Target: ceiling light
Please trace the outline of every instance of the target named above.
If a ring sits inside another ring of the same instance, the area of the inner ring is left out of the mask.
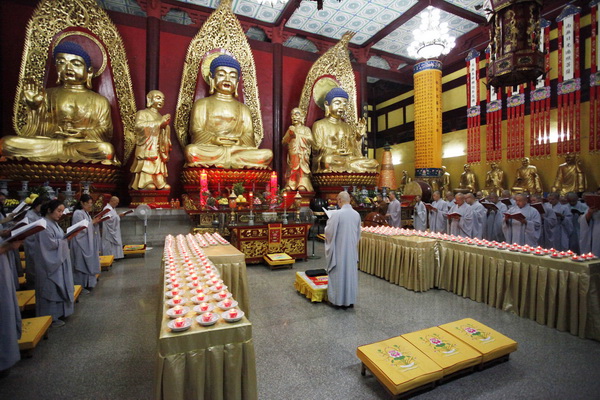
[[[455,46],[455,38],[449,35],[448,30],[448,23],[440,23],[440,10],[429,5],[421,14],[421,25],[413,32],[414,40],[408,48],[408,55],[414,58],[423,58],[428,59],[437,57],[443,54],[448,54],[451,49]]]

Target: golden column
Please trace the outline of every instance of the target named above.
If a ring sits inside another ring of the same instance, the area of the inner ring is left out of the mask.
[[[442,119],[441,96],[442,86],[441,82],[442,74],[442,62],[435,60],[428,60],[416,64],[413,69],[414,75],[414,116],[415,138],[415,178],[428,181],[432,178],[436,178],[442,175]]]

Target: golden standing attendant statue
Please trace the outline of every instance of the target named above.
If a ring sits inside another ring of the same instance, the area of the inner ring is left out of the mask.
[[[543,193],[541,181],[536,166],[530,165],[530,161],[528,157],[522,158],[522,166],[517,169],[516,177],[514,185],[512,189],[513,193],[520,193],[527,192],[530,194],[539,194]]]
[[[264,169],[268,168],[273,156],[272,151],[268,149],[258,149],[255,142],[252,119],[250,109],[244,104],[237,100],[240,74],[240,65],[236,59],[228,55],[223,54],[211,61],[209,83],[211,96],[195,101],[191,112],[190,125],[191,144],[186,146],[185,153],[188,167],[216,167],[229,169],[248,168],[255,168]]]
[[[464,164],[464,170],[460,177],[459,184],[459,188],[454,190],[455,192],[466,193],[475,193],[477,190],[477,186],[475,174],[471,171],[471,165],[467,163],[468,164]]]
[[[31,161],[48,162],[99,162],[109,165],[118,165],[113,146],[110,142],[113,131],[109,101],[103,96],[90,90],[93,71],[90,55],[77,43],[64,41],[54,48],[53,54],[60,86],[43,90],[33,83],[25,83],[22,98],[27,110],[27,124],[20,136],[5,136],[0,143],[2,155],[8,158],[24,158]]]
[[[313,132],[315,139],[313,162],[313,169],[315,173],[332,172],[375,172],[379,163],[375,160],[362,156],[360,146],[362,139],[366,134],[366,120],[362,117],[356,126],[352,126],[343,120],[348,104],[348,93],[340,88],[333,88],[326,94],[324,105],[326,117],[313,123]]]
[[[171,149],[170,132],[169,124],[171,119],[170,113],[163,116],[158,112],[164,105],[165,98],[163,93],[157,90],[152,90],[146,96],[147,108],[137,112],[135,123],[136,145],[135,154],[131,170],[134,175],[130,188],[140,190],[171,189],[165,179],[168,175],[166,163],[169,159],[169,153]]]
[[[494,193],[499,196],[501,195],[504,189],[503,185],[504,179],[504,173],[495,162],[490,163],[491,170],[486,173],[485,189],[487,190],[489,194]]]
[[[292,124],[288,129],[281,143],[288,146],[287,168],[286,175],[287,182],[286,187],[292,190],[300,190],[310,192],[314,191],[310,178],[311,174],[310,169],[310,161],[311,147],[314,142],[312,133],[310,129],[304,125],[305,119],[305,113],[299,108],[294,108],[291,113]]]

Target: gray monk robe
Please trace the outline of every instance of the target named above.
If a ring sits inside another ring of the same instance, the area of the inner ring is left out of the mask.
[[[23,243],[25,255],[26,269],[26,280],[28,289],[35,289],[35,276],[36,278],[35,270],[36,272],[35,265],[34,254],[37,250],[37,234],[28,236]],[[42,218],[35,210],[31,209],[26,212],[26,217],[30,224]]]
[[[484,239],[492,241],[502,242],[505,240],[504,235],[502,230],[502,226],[504,219],[504,214],[508,209],[506,205],[500,201],[496,202],[498,203],[494,203],[499,210],[488,210],[487,212],[485,225],[484,230]]]
[[[471,206],[473,213],[473,225],[472,238],[483,239],[485,230],[485,226],[487,214],[487,210],[479,201],[475,201]]]
[[[568,205],[558,203],[552,206],[552,207],[558,219],[558,224],[557,233],[554,237],[554,243],[552,247],[557,250],[562,251],[567,251],[569,248],[569,239],[573,232],[573,218],[571,212],[571,207]]]
[[[429,211],[429,227],[432,232],[446,233],[446,217],[448,210],[448,203],[442,199],[435,201],[431,202],[431,205],[438,210],[437,212],[433,211]]]
[[[592,216],[589,222],[587,220],[585,214],[584,214],[579,217],[580,231],[580,249],[582,254],[586,254],[590,252],[597,256],[600,256],[600,211],[595,211]]]
[[[115,209],[108,203],[104,208],[112,210],[109,212],[110,218],[103,222],[102,239],[102,255],[114,255],[115,259],[119,259],[124,258],[120,224],[120,217]]]
[[[36,316],[51,315],[54,321],[72,314],[74,307],[74,291],[73,274],[68,239],[63,239],[64,233],[56,221],[47,218],[47,228],[36,235],[38,240],[39,247],[34,256],[36,268]]]
[[[455,213],[460,214],[460,219],[452,219],[448,218],[448,233],[452,235],[464,237],[472,237],[473,227],[473,219],[474,219],[472,207],[465,202],[460,206],[455,203],[448,212],[448,215]]]
[[[355,304],[358,286],[358,244],[360,237],[361,218],[359,214],[347,203],[339,210],[334,211],[329,218],[325,230],[325,248],[327,263],[327,271],[329,276],[328,287],[328,299],[332,304],[340,306],[347,306]]]
[[[83,220],[87,220],[89,224],[87,229],[85,229],[74,237],[71,242],[72,261],[74,270],[73,273],[74,283],[86,287],[95,287],[97,282],[96,274],[100,274],[100,265],[98,243],[95,237],[97,234],[92,223],[92,218],[86,211],[81,209],[73,211],[72,224],[76,224]]]
[[[511,244],[515,243],[521,245],[538,246],[538,242],[541,234],[541,217],[539,212],[528,204],[527,204],[522,208],[516,205],[512,207],[508,210],[508,213],[513,214],[522,213],[526,219],[526,223],[522,223],[514,219],[509,219],[504,222],[503,229],[506,241]]]
[[[21,335],[21,317],[16,296],[16,289],[14,284],[13,273],[6,253],[0,255],[0,371],[12,367],[20,358],[20,354],[18,342]]]
[[[551,204],[547,203],[543,203],[544,213],[540,215],[541,219],[542,226],[540,232],[540,237],[538,242],[539,246],[543,247],[548,249],[553,248],[556,242],[556,237],[560,235],[560,226],[556,215]]]

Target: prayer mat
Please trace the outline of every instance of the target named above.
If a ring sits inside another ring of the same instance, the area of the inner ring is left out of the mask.
[[[470,318],[465,319],[438,326],[440,328],[464,342],[482,354],[482,364],[507,355],[517,350],[517,342],[507,337],[479,322]]]
[[[430,359],[407,340],[399,336],[371,344],[357,347],[357,355],[363,365],[363,372],[365,367],[369,369],[381,384],[382,383],[393,396],[402,393],[431,384],[443,377],[443,369]]]

